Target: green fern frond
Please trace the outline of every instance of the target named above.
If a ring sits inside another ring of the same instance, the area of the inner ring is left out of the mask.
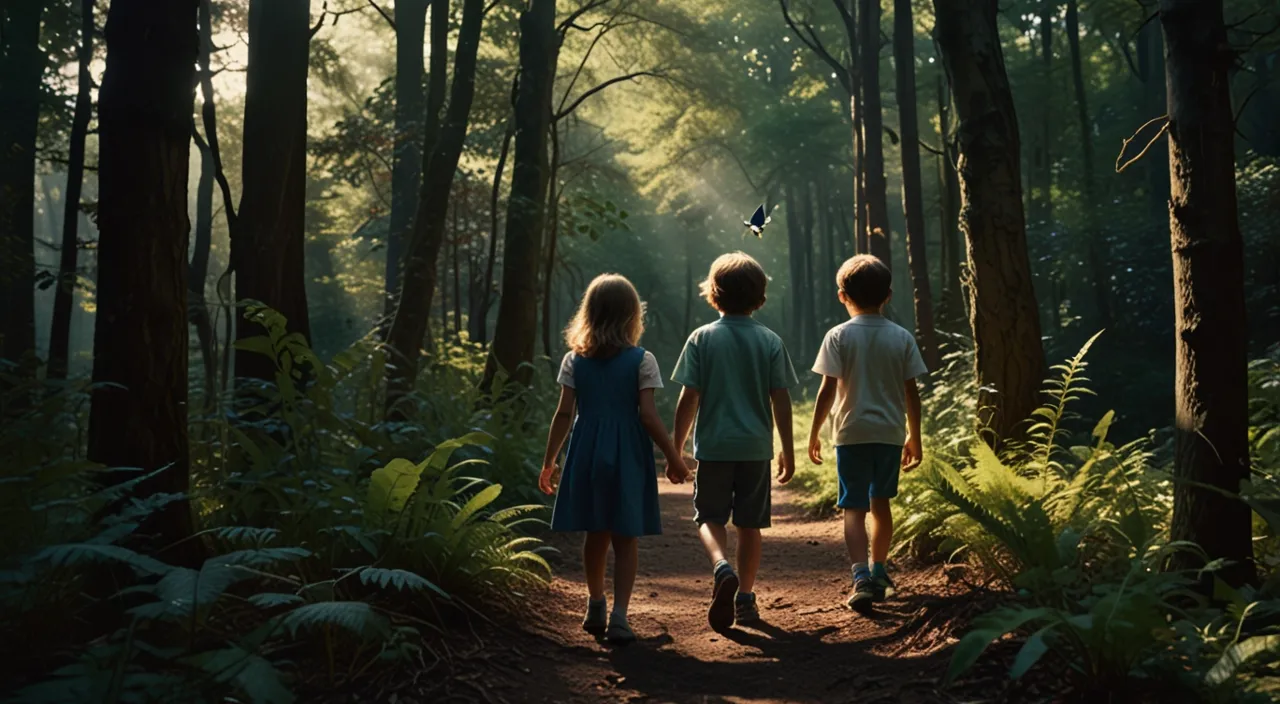
[[[343,629],[363,638],[376,637],[385,637],[391,633],[390,623],[385,617],[375,611],[369,603],[350,601],[329,601],[307,604],[289,612],[282,617],[280,623],[295,638],[299,632],[327,626]]]
[[[79,543],[50,546],[38,552],[32,559],[35,563],[46,563],[54,567],[69,567],[114,562],[126,565],[144,574],[155,576],[164,575],[174,568],[164,563],[120,546]]]
[[[420,592],[425,591],[430,591],[445,599],[451,598],[449,594],[429,580],[415,573],[406,570],[369,567],[359,571],[360,582],[367,585],[372,584],[384,589],[391,588],[401,592],[408,591]]]

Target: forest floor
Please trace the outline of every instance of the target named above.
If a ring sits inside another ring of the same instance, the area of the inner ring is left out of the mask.
[[[427,701],[518,702],[916,702],[1043,701],[1033,683],[1011,688],[1003,665],[979,666],[958,686],[944,690],[940,682],[958,634],[978,614],[991,607],[995,595],[968,584],[962,566],[909,564],[893,573],[899,592],[871,617],[861,617],[843,607],[851,579],[839,519],[816,519],[803,513],[792,490],[775,491],[773,528],[765,532],[763,563],[756,591],[764,623],[719,634],[710,630],[705,616],[711,590],[710,569],[693,527],[691,487],[662,484],[663,536],[642,539],[639,575],[630,614],[639,642],[613,649],[580,629],[586,594],[575,535],[551,539],[562,552],[555,559],[557,575],[547,590],[530,594],[534,612],[505,625],[481,629],[470,637],[484,641],[468,655],[453,658],[452,676],[433,685]],[[414,701],[426,691],[408,686],[394,701]]]

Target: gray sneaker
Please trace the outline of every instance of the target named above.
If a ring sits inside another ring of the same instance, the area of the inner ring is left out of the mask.
[[[715,576],[712,602],[708,612],[708,623],[714,631],[723,631],[731,628],[734,622],[735,612],[734,603],[739,584],[739,578],[731,568],[721,569]]]
[[[756,595],[753,593],[747,594],[739,593],[735,600],[735,621],[740,624],[750,624],[760,621],[760,616],[756,602]]]
[[[598,601],[589,599],[587,612],[582,625],[583,630],[593,635],[600,635],[605,633],[607,626],[608,611],[607,602],[604,598]]]
[[[864,616],[871,613],[876,596],[873,582],[869,574],[855,577],[853,590],[846,602],[847,606],[854,611]]]

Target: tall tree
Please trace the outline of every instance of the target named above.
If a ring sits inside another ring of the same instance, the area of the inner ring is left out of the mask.
[[[424,43],[426,28],[426,12],[431,0],[400,0],[395,7],[396,66],[395,75],[395,139],[392,170],[390,219],[386,252],[385,287],[388,314],[393,312],[395,296],[398,291],[405,239],[409,234],[421,180],[423,141],[422,128],[426,120],[426,93],[423,86],[424,68]],[[432,58],[444,58],[448,49],[442,45],[437,45],[436,24],[433,16]],[[437,24],[447,33],[447,2],[443,2],[446,20]]]
[[[231,240],[237,300],[256,300],[278,311],[288,320],[288,330],[311,339],[304,270],[307,122],[307,81],[311,32],[308,0],[250,0],[248,23],[248,69],[246,80],[243,151],[243,193]],[[239,378],[275,380],[275,360],[251,350],[236,351],[236,373]],[[236,337],[241,340],[263,334],[261,327],[240,320]]]
[[[1098,218],[1099,204],[1094,170],[1095,166],[1093,137],[1081,56],[1078,0],[1067,0],[1066,29],[1072,68],[1072,75],[1082,147],[1082,191],[1087,234],[1087,253],[1099,327],[1109,327],[1112,322],[1111,289],[1109,265],[1110,255],[1106,235]]]
[[[911,0],[895,0],[893,45],[896,77],[896,91],[898,104],[902,169],[903,206],[906,225],[907,253],[913,288],[913,300],[918,343],[924,359],[931,370],[937,370],[940,365],[934,322],[933,306],[926,250],[926,234],[919,144],[914,49],[915,39]]]
[[[388,404],[392,407],[412,388],[417,376],[419,350],[429,326],[433,293],[439,280],[439,255],[444,242],[451,193],[467,133],[474,94],[477,56],[485,10],[484,0],[465,0],[455,57],[454,69],[448,108],[438,134],[425,158],[421,191],[411,237],[406,255],[399,299],[388,337],[388,344],[396,353],[394,364],[388,373]]]
[[[496,375],[502,371],[523,384],[530,379],[528,364],[532,361],[536,342],[539,264],[546,213],[546,197],[549,179],[548,142],[552,108],[552,92],[561,39],[556,27],[556,0],[531,0],[520,16],[519,74],[515,108],[515,149],[511,191],[508,202],[504,236],[504,261],[501,292],[494,338],[486,367],[484,385],[490,387]]]
[[[39,0],[6,3],[0,10],[0,308],[4,313],[0,318],[0,360],[33,359],[35,348],[34,290],[35,284],[34,229],[36,144],[42,74],[44,62],[39,42],[43,2]]]
[[[887,201],[887,183],[884,166],[882,101],[880,88],[879,65],[881,43],[880,38],[880,0],[861,0],[858,21],[861,58],[861,77],[863,161],[867,239],[870,253],[891,267],[890,232]]]
[[[187,255],[189,231],[187,189],[197,47],[196,16],[197,0],[112,0],[106,24],[107,63],[99,95],[100,193],[96,332],[87,457],[109,467],[128,467],[156,473],[136,487],[134,495],[183,494],[188,490],[187,375]],[[193,534],[190,507],[185,497],[169,501],[142,529],[159,545],[180,545],[171,557],[179,563],[190,563],[197,544],[182,540]]]
[[[67,182],[63,198],[64,212],[60,250],[59,273],[54,295],[47,372],[50,378],[65,379],[68,371],[71,323],[77,274],[78,254],[78,228],[85,156],[85,142],[92,111],[92,95],[93,83],[90,67],[93,58],[94,20],[94,0],[81,0],[81,33],[78,51],[78,86],[69,141]]]
[[[1165,44],[1171,189],[1170,220],[1174,281],[1176,372],[1175,476],[1171,539],[1198,544],[1210,558],[1232,561],[1221,575],[1235,585],[1253,578],[1251,509],[1228,494],[1237,493],[1249,473],[1247,359],[1247,329],[1244,299],[1244,247],[1238,220],[1234,151],[1234,117],[1228,78],[1235,58],[1227,39],[1222,0],[1160,0],[1159,9]],[[1184,564],[1195,559],[1185,554],[1178,559]],[[1200,487],[1216,487],[1225,493]]]
[[[1142,121],[1154,120],[1167,113],[1167,92],[1165,82],[1164,42],[1161,30],[1157,22],[1147,22],[1138,30],[1137,51],[1138,72],[1141,83],[1141,100],[1140,105]],[[1145,189],[1149,218],[1161,239],[1167,234],[1170,185],[1169,163],[1166,159],[1146,159],[1147,185]]]
[[[1057,0],[1039,0],[1040,8],[1038,29],[1041,69],[1038,84],[1038,122],[1033,132],[1030,183],[1029,212],[1033,227],[1050,227],[1053,206],[1052,193],[1053,172],[1051,148],[1052,134],[1052,108],[1054,92],[1053,73],[1053,32],[1057,9]]]
[[[1037,406],[1044,365],[1039,320],[1026,243],[1026,225],[1022,205],[1021,165],[1018,126],[998,34],[996,0],[933,0],[936,16],[935,35],[955,100],[959,148],[958,169],[962,200],[960,226],[966,237],[970,277],[970,320],[975,346],[976,368],[979,390],[978,407],[987,414],[983,421],[996,435],[988,440],[1015,439],[1025,434],[1024,422]]]
[[[951,97],[947,89],[945,76],[938,76],[938,104],[940,147],[939,154],[940,225],[942,244],[941,250],[943,260],[939,268],[943,283],[941,287],[943,317],[950,323],[959,322],[964,316],[960,276],[960,267],[965,255],[960,240],[958,228],[961,198],[956,163],[958,159],[952,128],[951,109]]]

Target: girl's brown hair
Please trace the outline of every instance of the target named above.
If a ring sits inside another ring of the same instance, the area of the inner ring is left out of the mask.
[[[565,339],[568,346],[574,353],[584,357],[609,357],[638,343],[644,331],[643,321],[645,306],[631,282],[623,276],[612,274],[603,274],[595,278],[588,287],[576,313],[565,330]]]

